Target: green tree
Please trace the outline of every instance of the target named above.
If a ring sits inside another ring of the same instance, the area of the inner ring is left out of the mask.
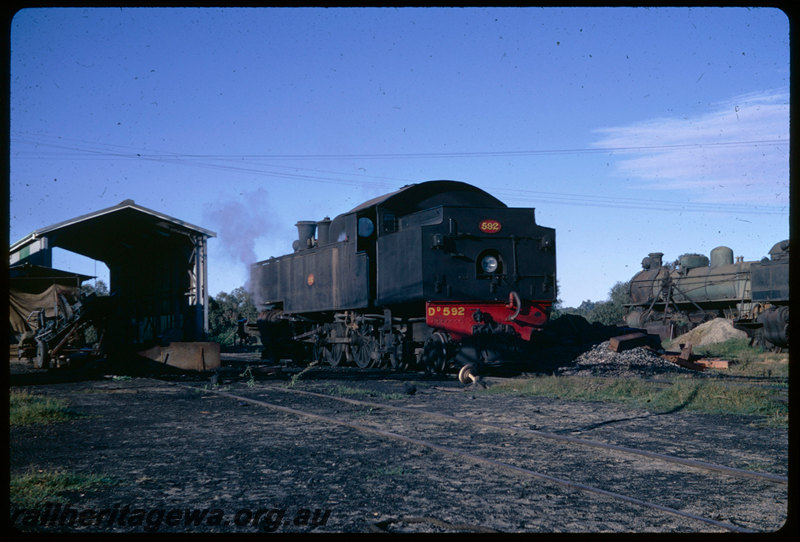
[[[235,342],[239,319],[246,319],[251,323],[255,323],[258,313],[252,299],[252,295],[243,287],[235,288],[231,293],[221,292],[216,296],[209,296],[209,339],[225,346],[232,346]]]
[[[574,315],[583,316],[585,319],[588,315],[594,308],[597,303],[590,300],[585,300],[577,307],[566,307],[560,308],[559,315],[557,316],[566,315]]]
[[[552,318],[557,318],[562,315],[568,314],[581,316],[590,322],[597,322],[606,325],[615,325],[623,323],[623,319],[625,312],[624,305],[630,302],[629,289],[629,282],[617,282],[609,291],[608,298],[604,301],[598,301],[584,300],[577,308],[573,307],[564,307],[558,306],[558,310]]]
[[[555,319],[562,315],[564,310],[563,301],[557,296],[560,291],[560,285],[557,279],[556,281],[556,298],[552,304],[551,309],[550,318]]]
[[[611,289],[607,300],[602,302],[595,303],[586,315],[587,320],[591,322],[598,322],[607,325],[613,325],[622,324],[625,313],[625,309],[624,305],[630,301],[629,292],[629,282],[617,282]]]
[[[101,280],[97,280],[94,284],[87,282],[81,285],[81,293],[84,295],[89,295],[93,293],[99,296],[109,296],[109,289],[105,282]]]
[[[630,281],[626,281],[622,282],[617,282],[611,289],[609,293],[609,297],[612,302],[617,305],[622,305],[630,303],[631,300],[630,295]]]
[[[81,285],[81,294],[84,296],[89,296],[93,294],[100,296],[109,296],[109,289],[103,280],[98,280],[93,283],[91,282],[87,282]],[[97,327],[94,322],[85,328],[83,333],[84,339],[84,343],[87,345],[93,345],[98,343],[102,334],[102,330]]]

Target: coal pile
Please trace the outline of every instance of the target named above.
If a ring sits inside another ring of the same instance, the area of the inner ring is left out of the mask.
[[[622,378],[627,377],[647,377],[659,374],[671,373],[696,374],[696,371],[682,367],[661,357],[649,347],[639,347],[619,352],[615,352],[609,349],[609,341],[604,341],[579,356],[570,364],[559,368],[555,374],[573,376],[597,376]]]

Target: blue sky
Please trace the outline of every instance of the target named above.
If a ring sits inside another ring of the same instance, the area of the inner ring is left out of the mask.
[[[538,224],[556,228],[560,295],[565,307],[605,299],[615,282],[629,280],[649,252],[662,251],[669,262],[686,252],[706,253],[723,244],[748,261],[763,258],[774,243],[789,238],[789,20],[780,9],[696,8],[49,8],[20,10],[12,20],[10,42],[10,243],[36,229],[132,199],[141,205],[217,232],[209,242],[210,295],[246,284],[248,263],[290,252],[297,222],[338,215],[371,198],[410,183],[436,179],[460,180],[482,187],[511,206],[535,207]],[[53,266],[108,277],[104,265],[56,251]]]

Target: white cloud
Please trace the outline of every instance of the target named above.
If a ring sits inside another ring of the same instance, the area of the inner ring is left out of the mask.
[[[621,158],[615,164],[619,174],[650,189],[680,190],[686,198],[696,202],[747,202],[756,204],[787,205],[789,200],[789,96],[785,93],[773,92],[743,95],[713,105],[710,112],[693,117],[651,119],[626,126],[597,129],[604,137],[595,146],[612,150],[615,155],[628,155],[632,158]]]

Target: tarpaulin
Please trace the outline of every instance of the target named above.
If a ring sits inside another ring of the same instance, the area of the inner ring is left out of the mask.
[[[56,313],[70,317],[72,309],[69,305],[76,301],[79,295],[79,288],[54,284],[41,293],[29,293],[13,290],[9,290],[9,316],[11,333],[20,334],[30,331],[35,331],[37,325],[36,321],[31,323],[27,322],[28,317],[35,311],[44,310],[45,316],[49,318],[55,317]]]

